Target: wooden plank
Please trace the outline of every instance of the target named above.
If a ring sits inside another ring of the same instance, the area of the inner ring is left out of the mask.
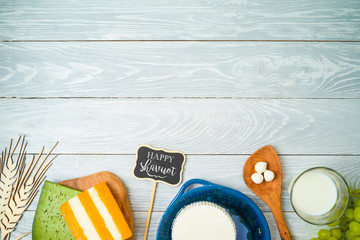
[[[0,40],[70,40],[74,39],[85,40],[94,39],[137,40],[196,39],[205,39],[216,40],[220,39],[235,40],[275,40],[279,39],[290,40],[360,40],[360,3],[356,0],[320,0],[315,2],[310,0],[284,2],[275,0],[265,1],[237,1],[227,0],[219,1],[189,0],[173,1],[169,0],[153,1],[134,0],[125,2],[89,0],[80,1],[72,0],[56,0],[49,2],[35,0],[30,2],[25,0],[15,1],[0,0],[0,23]]]
[[[154,42],[116,43],[110,42],[76,43],[0,43],[1,58],[0,63],[0,97],[218,97],[281,98],[360,98],[360,43],[314,43],[234,42],[203,42],[199,43],[189,42]]]
[[[273,100],[255,99],[250,100],[246,99],[41,99],[0,99],[0,129],[1,135],[0,146],[7,146],[11,138],[16,138],[20,134],[28,135],[29,142],[28,152],[38,152],[43,145],[50,147],[59,139],[60,143],[55,151],[59,153],[110,153],[133,154],[139,145],[145,143],[153,146],[179,150],[189,154],[248,154],[267,144],[275,146],[280,154],[360,154],[360,130],[360,99],[317,100],[307,99],[294,100],[280,99]]]
[[[324,228],[324,226],[318,226],[309,224],[303,221],[293,212],[285,212],[285,218],[289,226],[293,239],[309,239],[313,237],[317,236],[317,232],[320,228]],[[27,211],[24,216],[20,221],[18,226],[16,230],[13,234],[13,238],[22,234],[23,233],[31,231],[34,211]],[[135,235],[134,239],[142,239],[146,221],[147,213],[145,212],[134,212],[135,222]],[[153,212],[149,230],[148,239],[156,239],[156,233],[158,225],[163,214],[163,212]],[[268,212],[263,214],[267,220],[271,233],[271,238],[274,240],[280,240],[280,236],[279,236],[275,221],[273,220],[273,216]],[[30,240],[32,236],[28,236],[22,239],[26,240]]]
[[[47,174],[47,180],[54,182],[59,182],[65,180],[89,175],[101,171],[111,171],[122,179],[127,189],[132,207],[133,211],[147,211],[151,195],[152,186],[152,182],[136,179],[133,177],[132,173],[135,161],[135,155],[62,155],[57,158]],[[183,183],[194,178],[201,178],[212,182],[218,184],[233,188],[247,195],[264,211],[269,211],[268,207],[254,194],[247,188],[242,178],[242,169],[245,161],[250,155],[188,155],[183,176]],[[360,178],[358,178],[359,168],[354,166],[360,166],[360,156],[280,156],[284,174],[282,201],[284,211],[292,211],[287,190],[292,177],[310,168],[318,166],[326,166],[335,169],[343,175],[350,185],[355,188],[360,186]],[[165,184],[158,184],[158,186],[153,211],[164,211],[179,190],[181,186],[176,187],[172,187]],[[29,209],[35,211],[37,203],[37,197]]]

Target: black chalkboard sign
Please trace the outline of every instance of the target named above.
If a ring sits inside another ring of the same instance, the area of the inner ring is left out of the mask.
[[[158,149],[145,145],[141,145],[137,151],[137,156],[135,162],[135,166],[133,170],[134,176],[141,179],[149,179],[153,180],[157,182],[163,182],[172,185],[177,185],[181,183],[182,177],[183,167],[185,163],[186,158],[184,154],[180,152],[176,151],[169,151],[162,149]]]

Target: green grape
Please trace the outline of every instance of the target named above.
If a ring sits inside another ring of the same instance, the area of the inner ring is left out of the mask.
[[[354,219],[358,222],[360,222],[360,207],[356,207],[353,213]]]
[[[349,188],[350,195],[353,195],[354,193],[354,189],[350,187]]]
[[[332,217],[332,219],[339,219],[342,215],[344,213],[343,210],[344,209],[340,209],[336,211]],[[346,204],[345,203],[342,204],[345,208]]]
[[[353,240],[356,236],[351,230],[347,230],[346,233],[346,238],[349,240]]]
[[[342,233],[340,229],[338,228],[334,228],[330,230],[332,236],[336,238],[336,239],[340,239],[342,235]]]
[[[340,224],[340,219],[339,219],[334,222],[327,225],[327,226],[332,227],[334,227]]]
[[[342,216],[337,220],[327,225],[331,228],[330,230],[322,229],[318,231],[318,237],[313,238],[310,240],[360,240],[360,188],[354,190],[350,187],[349,190],[352,196],[351,196],[349,205],[343,216]],[[334,215],[332,219],[339,217],[341,213],[339,213],[339,216]]]
[[[359,199],[360,197],[360,189],[358,189],[354,191],[354,193],[355,197]]]
[[[356,222],[357,221],[353,221],[349,224],[349,228],[356,236],[359,235],[360,235],[360,223]]]
[[[345,217],[349,220],[352,220],[354,217],[354,209],[352,208],[348,208],[345,213]]]
[[[339,224],[341,228],[344,228],[348,223],[348,221],[346,217],[342,217],[340,220],[340,224]]]
[[[319,230],[318,234],[318,238],[321,239],[329,239],[331,235],[330,231],[326,229],[322,229],[320,230]]]
[[[355,200],[354,203],[354,208],[359,207],[360,207],[360,198],[359,198]]]

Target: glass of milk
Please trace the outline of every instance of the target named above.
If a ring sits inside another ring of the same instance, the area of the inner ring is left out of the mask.
[[[349,189],[346,181],[337,171],[324,167],[317,167],[309,169],[295,177],[290,184],[290,199],[293,207],[298,216],[307,222],[318,225],[324,225],[335,221],[343,215],[349,203],[350,197]]]

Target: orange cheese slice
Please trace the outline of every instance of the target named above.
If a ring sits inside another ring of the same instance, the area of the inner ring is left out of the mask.
[[[73,235],[76,240],[119,240],[131,238],[132,233],[117,203],[105,182],[102,182],[80,194],[61,205],[60,209],[64,218],[68,225]]]

